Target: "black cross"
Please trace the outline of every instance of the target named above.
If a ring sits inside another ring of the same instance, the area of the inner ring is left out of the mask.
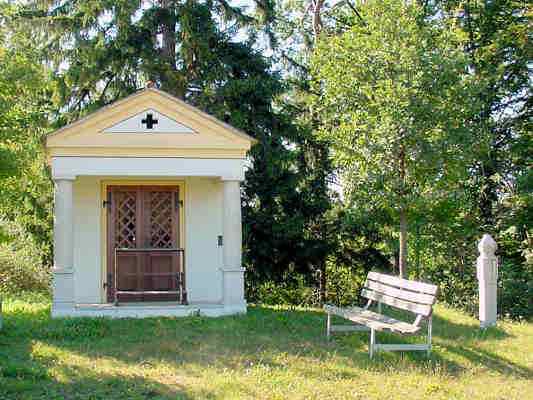
[[[148,113],[146,118],[141,121],[143,123],[141,124],[146,124],[146,128],[149,129],[153,129],[153,126],[159,123],[157,119],[153,119],[153,115],[150,113]]]

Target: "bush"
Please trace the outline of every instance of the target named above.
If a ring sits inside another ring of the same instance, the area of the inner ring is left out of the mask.
[[[478,301],[478,284],[476,276],[476,268],[473,262],[458,269],[456,264],[444,265],[439,265],[433,269],[427,269],[423,271],[425,280],[439,286],[439,291],[437,297],[437,302],[441,302],[453,307],[462,309],[473,315],[477,313]]]
[[[340,306],[357,305],[360,300],[360,293],[365,281],[367,272],[364,268],[356,269],[341,265],[337,265],[334,263],[328,263],[327,267],[326,302]]]
[[[514,260],[508,260],[504,259],[499,268],[498,291],[498,312],[504,316],[516,319],[531,318],[533,315],[533,265],[526,263],[519,263]]]
[[[318,293],[316,289],[308,285],[306,285],[302,276],[297,276],[289,282],[277,283],[269,281],[259,284],[255,293],[255,298],[252,300],[263,304],[274,305],[284,304],[288,305],[311,306],[316,306],[318,302]]]
[[[51,275],[51,271],[42,265],[41,258],[37,255],[32,253],[31,249],[25,248],[14,250],[10,245],[0,245],[0,293],[13,294],[30,291],[44,293],[50,292]]]
[[[505,246],[505,242],[500,239],[499,243],[500,247],[498,256],[499,260],[498,277],[498,302],[497,309],[499,316],[515,319],[531,319],[533,315],[533,265],[516,251],[512,252]],[[452,257],[450,263],[426,263],[431,266],[416,271],[425,279],[439,286],[438,301],[467,311],[473,315],[478,315],[478,282],[476,274],[476,252],[472,249],[462,263]]]
[[[300,274],[292,273],[290,277],[286,277],[284,281],[280,283],[269,281],[247,285],[247,300],[270,305],[289,305],[308,306],[315,307],[319,306],[319,291],[318,286],[305,280],[304,276]],[[342,306],[358,304],[360,300],[359,294],[366,277],[366,271],[337,265],[333,263],[328,263],[327,268],[326,302]]]

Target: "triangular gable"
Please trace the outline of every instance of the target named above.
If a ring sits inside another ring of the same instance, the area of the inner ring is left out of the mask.
[[[104,133],[193,133],[194,130],[153,109],[147,109],[114,125],[103,130]]]
[[[158,149],[163,149],[166,155],[179,155],[178,149],[186,149],[194,156],[191,149],[207,149],[214,154],[214,148],[219,152],[231,151],[241,158],[255,141],[252,137],[204,112],[162,91],[152,88],[147,88],[103,108],[48,135],[46,144],[51,156],[58,155],[87,155],[87,152],[105,155],[112,155],[116,153],[121,155],[152,154],[157,155]]]

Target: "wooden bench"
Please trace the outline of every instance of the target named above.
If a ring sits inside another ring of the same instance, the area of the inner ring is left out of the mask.
[[[370,331],[369,354],[371,359],[376,351],[426,351],[429,357],[431,349],[432,323],[432,307],[436,300],[437,286],[431,284],[414,281],[375,272],[370,272],[361,293],[364,298],[369,299],[364,308],[357,307],[341,308],[326,304],[324,308],[327,313],[327,337],[329,338],[332,332],[363,331]],[[415,335],[421,330],[421,323],[427,319],[427,344],[377,344],[375,331],[387,331],[403,335]],[[401,321],[381,314],[381,303],[392,307],[413,313],[416,317],[412,323]],[[331,325],[331,315],[336,315],[351,321],[357,325]],[[369,308],[377,302],[377,312],[373,312]]]

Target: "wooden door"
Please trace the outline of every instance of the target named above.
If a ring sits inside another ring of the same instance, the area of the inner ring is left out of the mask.
[[[114,285],[116,280],[120,291],[177,291],[177,275],[181,270],[180,262],[183,260],[175,250],[179,248],[179,188],[172,186],[108,186],[107,193],[108,222],[107,227],[107,298],[109,302],[114,301]],[[119,295],[119,301],[178,301],[178,294],[145,294],[125,293]]]

